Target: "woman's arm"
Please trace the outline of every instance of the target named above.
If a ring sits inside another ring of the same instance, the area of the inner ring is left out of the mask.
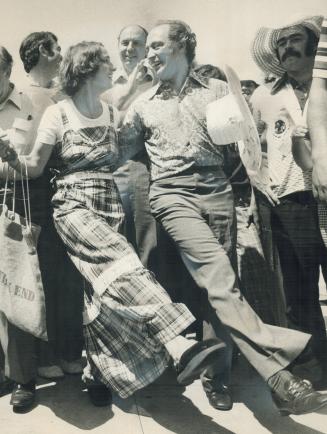
[[[10,180],[19,179],[17,175],[23,174],[24,178],[27,170],[28,178],[36,178],[42,175],[44,169],[51,155],[54,146],[36,141],[32,151],[28,156],[19,156],[16,152],[10,145],[9,139],[6,133],[0,133],[0,157],[3,161],[8,163],[9,166],[17,172],[16,176],[12,171],[8,170],[8,177]],[[1,167],[3,175],[7,176],[5,165],[2,163]]]

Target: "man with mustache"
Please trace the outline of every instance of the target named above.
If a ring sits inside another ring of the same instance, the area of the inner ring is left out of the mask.
[[[261,86],[255,91],[251,99],[254,117],[260,129],[263,151],[267,153],[268,165],[261,170],[262,179],[266,181],[257,185],[257,200],[265,246],[277,247],[282,271],[287,310],[287,316],[289,327],[313,334],[313,347],[316,355],[322,366],[326,366],[327,343],[325,325],[319,302],[319,268],[321,255],[324,250],[318,223],[317,206],[312,193],[311,172],[300,168],[295,162],[292,152],[292,140],[303,135],[308,140],[305,122],[307,101],[312,79],[312,72],[322,16],[311,16],[279,29],[260,28],[253,42],[252,51],[254,60],[265,73],[274,75],[276,80]],[[310,370],[311,379],[318,382],[322,374],[322,369]],[[273,256],[272,250],[266,252],[269,258]]]

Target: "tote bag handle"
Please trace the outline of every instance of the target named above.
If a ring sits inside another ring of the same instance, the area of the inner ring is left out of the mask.
[[[20,170],[22,189],[23,198],[24,210],[27,226],[30,230],[32,226],[31,214],[30,199],[29,187],[28,172],[27,168],[26,159],[24,156],[20,156],[23,162],[24,167],[25,171],[20,163]],[[12,209],[13,213],[15,213],[15,209],[16,187],[16,171],[14,170],[13,190]],[[5,188],[2,205],[4,206],[6,202],[7,194],[8,190],[9,172],[9,163],[8,168],[6,175]],[[24,179],[25,175],[26,187],[25,191]]]

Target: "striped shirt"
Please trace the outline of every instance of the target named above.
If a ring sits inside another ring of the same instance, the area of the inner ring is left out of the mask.
[[[327,17],[325,17],[322,26],[320,38],[315,59],[315,61],[313,73],[313,77],[322,78],[323,78],[327,79]]]

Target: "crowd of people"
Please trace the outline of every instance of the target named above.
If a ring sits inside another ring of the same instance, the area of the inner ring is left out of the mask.
[[[207,105],[220,99],[223,105],[229,90],[224,72],[217,66],[196,64],[196,36],[184,21],[162,20],[149,31],[136,24],[124,27],[117,37],[121,65],[115,69],[102,42],[84,41],[69,47],[63,57],[57,36],[50,32],[33,32],[23,40],[19,53],[30,82],[23,90],[11,81],[12,57],[5,47],[0,46],[0,200],[23,216],[25,211],[21,179],[28,177],[32,221],[42,227],[37,247],[45,299],[48,342],[41,341],[12,323],[0,311],[0,396],[9,393],[14,411],[29,411],[35,402],[37,376],[55,380],[67,374],[82,374],[91,402],[97,406],[111,405],[113,392],[125,398],[157,379],[172,361],[179,384],[187,385],[200,378],[210,404],[218,410],[230,410],[234,404],[229,385],[236,352],[240,351],[266,382],[278,410],[283,414],[304,414],[327,406],[327,394],[319,392],[327,386],[327,343],[326,328],[319,301],[319,270],[326,265],[327,194],[327,25],[322,16],[311,16],[277,29],[259,28],[251,47],[252,57],[266,77],[261,86],[249,77],[241,77],[241,88],[256,125],[262,152],[261,168],[255,173],[242,164],[239,140],[219,146],[208,132],[206,117]],[[86,367],[81,358],[83,347],[86,351]],[[197,339],[185,335],[195,329]]]

